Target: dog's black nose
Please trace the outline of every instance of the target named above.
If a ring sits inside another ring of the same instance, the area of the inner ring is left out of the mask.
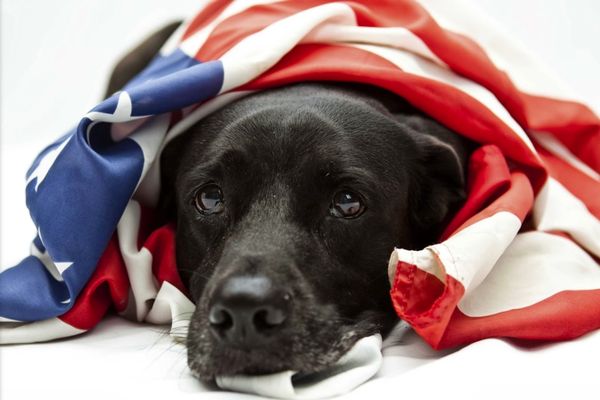
[[[234,276],[227,279],[219,285],[213,293],[208,317],[211,329],[218,339],[236,347],[250,348],[268,344],[270,340],[276,336],[289,314],[292,299],[289,293],[275,286],[271,279],[263,275],[253,276]]]

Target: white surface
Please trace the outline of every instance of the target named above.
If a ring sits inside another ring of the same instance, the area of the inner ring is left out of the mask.
[[[64,0],[59,2],[4,0],[1,4],[1,156],[0,266],[9,267],[26,255],[35,232],[24,204],[25,171],[39,150],[70,127],[99,100],[113,61],[153,29],[198,6],[198,0],[181,0],[167,3],[163,0],[89,1]],[[247,399],[251,396],[209,391],[188,374],[183,347],[175,344],[158,328],[111,318],[84,336],[45,344],[0,347],[0,399],[46,398],[79,399],[131,398],[150,399],[156,398]],[[346,397],[358,399],[390,397],[501,398],[599,398],[600,386],[597,382],[597,362],[600,358],[600,333],[596,332],[576,341],[530,348],[520,347],[503,340],[485,340],[445,357],[428,349],[414,334],[409,334],[404,343],[386,350],[380,377]],[[506,0],[478,0],[478,4],[500,20],[507,30],[520,39],[585,100],[599,111],[600,31],[600,3],[594,0]]]
[[[39,344],[0,347],[2,367],[0,396],[3,400],[22,399],[62,399],[66,400],[125,399],[220,399],[251,400],[259,397],[222,391],[204,386],[188,373],[184,346],[172,343],[166,328],[133,323],[113,316],[103,321],[91,332],[71,339]],[[522,347],[503,340],[484,340],[444,357],[430,349],[411,331],[404,333],[402,343],[385,349],[382,369],[376,378],[340,399],[430,399],[434,398],[491,399],[533,398],[538,399],[597,399],[600,388],[597,379],[597,361],[600,357],[600,331],[573,342]]]

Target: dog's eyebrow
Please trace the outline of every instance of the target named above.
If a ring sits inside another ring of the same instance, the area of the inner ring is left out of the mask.
[[[222,178],[227,171],[233,169],[244,171],[247,165],[247,157],[244,152],[237,149],[228,149],[219,154],[209,154],[206,161],[196,164],[188,169],[184,174],[185,179],[197,184],[203,183],[202,180],[218,179]]]
[[[199,186],[214,181],[218,181],[221,175],[221,171],[217,163],[211,162],[207,162],[205,163],[197,164],[183,172],[181,176],[177,180],[181,183],[176,186],[183,190],[183,196],[188,199],[193,197]]]
[[[375,173],[363,167],[346,163],[334,165],[329,164],[323,173],[323,177],[334,185],[339,186],[350,185],[366,191],[372,190],[374,184],[380,180]]]
[[[375,178],[375,174],[368,170],[357,166],[342,166],[331,170],[326,173],[328,173],[339,179],[353,179],[360,180],[368,182],[373,182]]]

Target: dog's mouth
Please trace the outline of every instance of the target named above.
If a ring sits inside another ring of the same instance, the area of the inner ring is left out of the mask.
[[[286,371],[291,371],[309,374],[322,371],[332,366],[345,354],[350,350],[359,339],[368,336],[376,332],[358,334],[355,330],[348,330],[337,338],[312,337],[293,338],[269,347],[246,349],[226,347],[201,343],[191,343],[188,338],[188,364],[193,374],[200,380],[211,382],[220,376],[245,375],[263,375]],[[328,336],[335,336],[328,332]]]
[[[355,323],[342,318],[333,305],[318,305],[312,301],[304,299],[302,309],[294,307],[283,323],[275,328],[259,341],[249,340],[224,340],[222,333],[211,324],[210,309],[205,302],[200,302],[191,320],[187,341],[188,355],[188,364],[193,374],[202,381],[211,382],[220,376],[243,375],[261,375],[287,371],[292,371],[307,374],[323,371],[333,365],[354,346],[359,339],[369,336],[387,329],[383,321],[384,315],[375,313],[364,313],[357,318]]]

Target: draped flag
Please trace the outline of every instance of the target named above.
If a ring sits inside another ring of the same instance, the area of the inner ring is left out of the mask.
[[[27,172],[26,201],[37,230],[29,255],[19,264],[0,273],[0,342],[11,343],[42,341],[78,334],[94,327],[109,309],[143,322],[183,324],[180,316],[194,308],[177,274],[174,253],[175,239],[172,225],[157,226],[151,213],[159,194],[159,154],[167,143],[205,115],[249,93],[301,81],[344,81],[365,83],[388,89],[458,133],[479,144],[469,160],[467,199],[437,243],[419,251],[394,249],[389,262],[390,292],[397,313],[434,348],[449,348],[492,336],[553,340],[573,338],[600,327],[600,120],[588,107],[568,98],[567,92],[524,52],[483,20],[470,18],[468,8],[460,1],[410,0],[366,1],[215,1],[209,2],[178,29],[147,68],[122,89],[85,114],[76,127],[43,150]]]

